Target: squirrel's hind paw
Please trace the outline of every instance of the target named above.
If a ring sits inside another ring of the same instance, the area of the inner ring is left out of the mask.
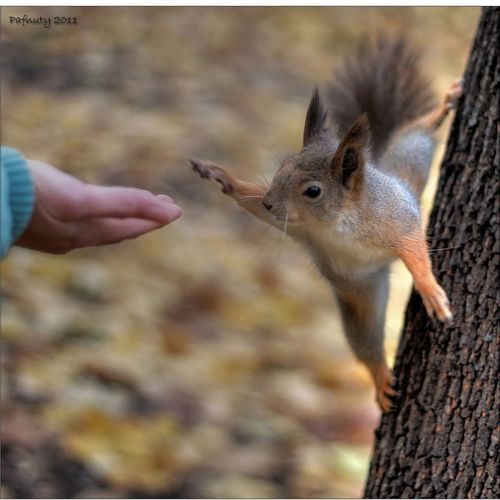
[[[374,379],[376,394],[376,400],[383,413],[393,410],[396,407],[395,400],[401,396],[394,388],[394,380],[392,372],[387,366],[386,362],[384,361],[375,365],[368,365]]]
[[[459,99],[463,93],[463,82],[464,82],[463,78],[459,78],[451,87],[446,94],[445,99],[445,105],[451,110],[456,108]]]
[[[392,380],[388,380],[385,386],[380,389],[377,389],[376,398],[378,404],[383,413],[388,412],[394,409],[396,405],[394,399],[397,399],[400,395],[392,386]]]

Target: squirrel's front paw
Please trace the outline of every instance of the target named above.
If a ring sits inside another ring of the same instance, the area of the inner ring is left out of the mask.
[[[420,292],[422,297],[423,303],[428,315],[432,318],[435,314],[439,320],[444,322],[451,323],[453,319],[453,316],[450,310],[450,305],[446,294],[442,288],[436,283],[430,290],[422,291]]]
[[[192,166],[194,171],[196,172],[203,178],[216,181],[221,184],[223,193],[228,194],[232,192],[234,188],[232,180],[230,175],[221,167],[214,164],[210,162],[205,162],[200,160],[194,159],[189,159],[189,161]]]

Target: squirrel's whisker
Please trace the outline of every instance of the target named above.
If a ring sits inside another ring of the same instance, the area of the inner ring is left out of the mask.
[[[266,238],[262,240],[261,239],[261,243],[255,254],[252,258],[251,260],[252,262],[256,260],[259,255],[268,244],[270,240]],[[265,229],[265,230],[256,235],[255,238],[262,238],[267,235],[268,231],[270,230],[272,226],[268,225]]]
[[[279,248],[278,259],[278,264],[280,259],[282,249],[283,247],[283,241],[286,235],[288,220],[288,211],[286,211],[285,215],[285,219],[284,228],[281,235]]]
[[[435,252],[449,250],[459,248],[463,246],[464,245],[454,245],[456,246],[445,247],[443,248],[429,249],[429,252]]]
[[[269,180],[266,177],[263,171],[261,166],[259,164],[258,169],[259,167],[259,173],[261,178],[264,182],[265,187],[268,188],[269,188],[270,184]]]
[[[241,200],[254,199],[258,198],[262,198],[262,196],[260,195],[258,196],[247,196],[239,198]]]
[[[264,183],[264,187],[268,188],[270,187],[270,183],[266,177],[265,178],[264,174],[261,174],[261,181],[262,179]]]
[[[285,222],[283,233],[283,239],[286,236],[288,220],[288,211],[286,211]]]

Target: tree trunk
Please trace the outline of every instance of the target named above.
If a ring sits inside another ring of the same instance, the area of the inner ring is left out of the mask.
[[[429,224],[431,255],[437,277],[448,294],[455,318],[452,327],[437,323],[427,317],[420,298],[414,291],[411,297],[395,367],[397,389],[401,395],[397,410],[384,416],[376,433],[376,442],[365,493],[370,498],[498,498],[499,348],[496,315],[499,257],[499,201],[498,197],[499,125],[499,49],[500,9],[489,7],[483,11],[465,75],[464,97],[460,100],[443,162],[435,206]]]

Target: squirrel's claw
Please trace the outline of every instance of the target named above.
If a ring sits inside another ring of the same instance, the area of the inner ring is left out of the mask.
[[[464,79],[460,77],[452,86],[445,96],[445,105],[451,110],[456,108],[459,99],[463,93],[463,87]]]
[[[385,386],[381,390],[377,390],[376,399],[379,406],[384,413],[395,409],[396,405],[394,401],[395,398],[399,398],[400,394],[392,387],[391,382],[393,381],[388,381]]]
[[[400,394],[393,388],[394,379],[391,371],[384,362],[373,366],[368,365],[374,379],[376,392],[376,400],[383,413],[388,412],[394,409],[396,405],[394,400],[400,397]]]
[[[421,294],[424,306],[429,317],[433,318],[435,314],[439,320],[446,323],[451,324],[453,319],[453,316],[450,310],[450,305],[446,294],[440,286],[436,284],[432,291]]]
[[[199,160],[195,159],[188,159],[188,160],[191,165],[193,169],[193,171],[197,172],[200,176],[200,177],[208,179],[210,174],[210,172],[208,168]]]
[[[219,183],[222,187],[222,192],[225,194],[230,194],[233,190],[233,185],[229,177],[230,177],[224,169],[210,162],[204,162],[200,160],[196,159],[190,159],[188,160],[192,167],[193,171],[197,172],[200,176],[205,179],[214,180]]]

